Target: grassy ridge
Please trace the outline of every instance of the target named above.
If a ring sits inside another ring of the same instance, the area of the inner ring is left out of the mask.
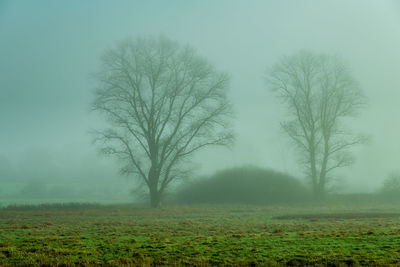
[[[138,207],[113,205],[60,210],[43,207],[39,209],[4,209],[0,211],[0,265],[74,265],[79,264],[90,265],[201,265],[305,265],[379,265],[383,266],[399,264],[400,254],[400,209],[395,206],[341,206],[319,207],[315,206],[283,207],[250,206],[188,207],[169,208],[161,210],[154,210]]]

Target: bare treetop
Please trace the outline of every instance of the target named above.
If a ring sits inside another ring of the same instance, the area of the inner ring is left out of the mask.
[[[114,154],[125,163],[124,172],[134,172],[140,176],[149,187],[150,191],[157,190],[159,196],[171,181],[182,176],[186,169],[180,165],[194,152],[207,145],[225,145],[231,142],[233,138],[229,121],[232,111],[231,105],[227,99],[228,77],[225,73],[218,73],[206,59],[197,55],[192,47],[183,47],[163,36],[158,39],[148,38],[129,39],[121,43],[118,47],[107,52],[102,59],[102,70],[96,75],[100,85],[95,92],[94,109],[104,114],[111,126],[110,129],[97,132],[97,141],[101,142],[102,151],[107,154]]]
[[[318,55],[303,51],[293,56],[282,58],[267,74],[267,84],[282,100],[288,108],[290,120],[282,123],[282,127],[301,152],[300,161],[306,168],[306,173],[311,178],[315,194],[322,195],[325,189],[328,176],[334,169],[351,164],[352,158],[348,152],[348,148],[366,140],[361,136],[354,136],[343,126],[343,118],[356,115],[365,103],[365,98],[358,84],[351,74],[346,64],[340,58],[324,55]]]

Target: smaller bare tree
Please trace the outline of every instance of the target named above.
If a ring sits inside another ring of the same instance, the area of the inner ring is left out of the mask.
[[[393,198],[400,198],[400,172],[398,171],[393,171],[395,172],[391,172],[388,177],[384,180],[382,189],[382,193],[385,194],[386,197]]]
[[[327,183],[333,171],[338,168],[350,165],[353,159],[349,152],[349,148],[366,140],[362,135],[353,135],[343,126],[343,118],[356,115],[366,101],[357,83],[352,76],[346,64],[336,57],[324,55],[318,55],[304,51],[293,56],[283,57],[267,74],[267,84],[278,95],[288,108],[290,119],[282,124],[283,129],[295,144],[300,153],[300,162],[305,168],[306,175],[310,177],[315,197],[320,199],[325,194]]]
[[[193,48],[183,47],[164,37],[157,38],[146,38],[128,39],[115,48],[107,52],[102,59],[102,70],[97,74],[98,86],[94,93],[93,109],[104,115],[111,127],[107,129],[95,132],[95,140],[100,146],[103,153],[115,156],[124,164],[122,171],[126,173],[133,173],[143,181],[149,190],[151,206],[157,207],[165,190],[172,181],[187,175],[188,171],[187,165],[191,155],[200,149],[212,145],[228,145],[233,139],[230,123],[232,109],[227,97],[228,78],[226,74],[217,72],[206,59],[198,55]]]

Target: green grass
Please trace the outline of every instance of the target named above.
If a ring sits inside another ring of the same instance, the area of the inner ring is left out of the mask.
[[[234,206],[174,207],[156,210],[126,205],[113,206],[77,205],[72,207],[63,206],[59,209],[47,206],[39,208],[12,208],[0,210],[0,266],[29,265],[138,265],[142,266],[155,265],[273,265],[336,265],[340,266],[355,265],[376,265],[381,266],[400,265],[400,206],[342,206],[318,207],[314,206],[290,207]]]

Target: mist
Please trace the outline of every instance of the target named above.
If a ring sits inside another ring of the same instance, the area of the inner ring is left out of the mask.
[[[186,0],[152,1],[124,0],[106,1],[0,0],[0,266],[399,266],[400,200],[400,123],[400,0],[344,0],[268,0],[213,0],[191,1]]]
[[[365,93],[369,105],[348,122],[353,131],[370,135],[370,143],[352,149],[356,163],[337,172],[331,187],[335,192],[346,193],[376,192],[391,172],[397,171],[400,154],[400,128],[397,122],[400,81],[399,77],[400,61],[400,5],[395,1],[303,1],[299,2],[279,1],[151,1],[120,1],[116,4],[109,1],[86,2],[78,1],[59,2],[51,1],[2,1],[0,8],[0,120],[2,127],[0,134],[0,181],[1,203],[29,203],[33,201],[59,201],[128,202],[143,197],[135,192],[136,184],[134,178],[118,173],[118,161],[100,156],[88,131],[105,125],[103,118],[90,110],[95,84],[92,74],[99,70],[101,54],[129,36],[166,36],[180,43],[192,46],[218,69],[230,75],[229,97],[235,109],[234,131],[236,138],[234,145],[229,148],[207,148],[195,154],[193,178],[212,174],[223,169],[251,165],[280,171],[306,181],[297,163],[296,153],[280,127],[287,114],[285,108],[265,84],[265,70],[273,65],[281,56],[293,54],[302,49],[339,56],[348,62],[353,75]],[[29,193],[29,185],[34,192],[40,188],[40,192]]]

